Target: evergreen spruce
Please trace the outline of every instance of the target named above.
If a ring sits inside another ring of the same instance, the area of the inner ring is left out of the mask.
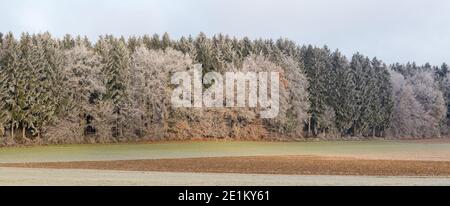
[[[106,98],[110,99],[114,106],[114,115],[116,116],[115,125],[113,129],[114,136],[119,137],[123,137],[123,131],[125,124],[126,113],[127,103],[127,88],[129,77],[129,53],[125,45],[122,41],[118,40],[113,40],[111,47],[106,58],[106,62],[104,70],[106,77]]]

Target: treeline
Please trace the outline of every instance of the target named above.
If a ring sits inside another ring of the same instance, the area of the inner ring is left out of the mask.
[[[331,51],[327,47],[303,46],[286,39],[271,40],[243,38],[239,39],[220,34],[209,38],[202,33],[195,37],[183,37],[178,40],[171,39],[168,34],[125,38],[108,35],[102,36],[94,43],[85,37],[74,37],[67,35],[61,39],[53,38],[49,33],[33,34],[23,33],[19,39],[9,33],[5,35],[0,34],[0,141],[2,145],[18,144],[104,142],[176,139],[211,138],[260,139],[337,138],[355,137],[360,138],[382,137],[387,138],[426,138],[446,136],[448,132],[449,118],[448,111],[450,87],[448,66],[417,65],[413,63],[388,65],[376,58],[370,58],[359,53],[355,54],[349,59],[338,51]],[[170,77],[174,72],[187,70],[197,63],[203,64],[203,72],[215,71],[222,73],[229,71],[277,71],[281,72],[280,99],[280,114],[275,119],[261,119],[257,108],[233,108],[211,109],[173,108],[170,103],[171,91]]]

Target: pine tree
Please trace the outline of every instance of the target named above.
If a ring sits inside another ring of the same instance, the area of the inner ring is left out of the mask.
[[[319,120],[324,111],[327,104],[326,78],[327,71],[330,62],[328,61],[329,55],[329,51],[325,49],[315,48],[309,46],[302,52],[304,52],[303,56],[305,68],[305,72],[308,78],[309,82],[308,92],[310,95],[310,106],[309,113],[310,117],[308,123],[308,135],[314,135],[318,135],[320,127],[320,123]]]
[[[252,54],[253,52],[253,46],[251,41],[248,37],[244,37],[239,43],[239,53],[242,59]]]
[[[378,60],[375,57],[372,61],[372,66],[375,71],[373,89],[376,91],[373,98],[377,101],[374,101],[373,110],[374,117],[373,118],[372,124],[373,135],[384,136],[384,132],[389,126],[391,122],[392,117],[393,103],[393,93],[389,70],[387,68],[385,64]]]
[[[102,63],[105,64],[108,58],[109,52],[112,46],[114,39],[112,36],[107,35],[105,36],[100,36],[94,47],[94,49],[98,55],[100,55],[102,58]]]
[[[57,49],[58,45],[56,41],[53,40],[49,34],[37,35],[31,36],[25,32],[17,46],[17,53],[10,52],[6,60],[6,64],[10,74],[7,81],[9,85],[9,101],[8,106],[11,122],[10,128],[12,136],[15,128],[21,128],[22,132],[22,141],[28,141],[27,132],[34,134],[40,135],[42,129],[52,121],[56,114],[61,104],[62,92],[61,81],[58,77],[61,66],[61,58],[57,58],[60,54]],[[17,56],[17,60],[11,62],[13,54]]]
[[[75,47],[76,43],[75,39],[69,34],[66,34],[63,38],[60,44],[61,44],[61,48],[64,49],[68,50],[69,49],[73,49],[71,48]]]
[[[14,126],[20,128],[22,133],[22,141],[28,142],[28,139],[26,137],[26,129],[33,127],[33,113],[36,108],[34,103],[39,100],[34,98],[38,95],[33,91],[36,85],[34,84],[37,82],[36,77],[36,68],[41,66],[40,64],[44,62],[43,55],[34,43],[31,35],[24,33],[21,37],[19,44],[20,50],[20,54],[19,63],[17,71],[17,80],[15,92],[15,101],[18,106],[12,111],[14,115],[12,115],[16,122]]]
[[[161,48],[164,50],[172,46],[172,44],[169,34],[166,32],[165,32],[162,37]]]
[[[127,49],[125,45],[122,41],[118,40],[114,40],[108,53],[106,57],[106,62],[104,70],[106,77],[106,98],[111,100],[114,106],[114,114],[116,117],[114,131],[114,136],[119,137],[123,137],[124,124],[126,116],[127,104],[127,88],[129,77],[129,54]]]
[[[82,36],[77,36],[75,40],[74,48],[76,46],[81,47],[92,48],[92,45],[87,36],[81,37]]]
[[[301,52],[299,47],[292,41],[287,39],[281,38],[276,41],[276,46],[284,55],[294,58],[292,59],[297,59],[301,58]]]
[[[373,86],[373,82],[370,78],[373,72],[369,59],[358,53],[353,56],[350,65],[352,80],[351,80],[354,87],[352,94],[352,98],[355,103],[355,111],[352,118],[353,122],[352,130],[354,135],[359,136],[367,134],[369,129],[369,123],[371,120],[370,112],[371,110],[370,106],[374,95],[372,90]]]
[[[151,49],[155,50],[162,49],[162,44],[160,40],[160,38],[158,34],[154,34],[151,38],[149,43],[148,48]]]
[[[223,71],[227,64],[241,65],[242,61],[238,56],[237,52],[233,49],[233,46],[230,38],[221,34],[217,35],[216,35],[212,37],[213,50],[212,54],[213,60],[213,67],[215,70],[220,72]]]
[[[136,50],[136,49],[142,45],[142,40],[139,38],[135,36],[130,36],[132,37],[129,37],[127,42],[127,46],[131,54],[132,53]]]
[[[11,132],[10,134],[10,138],[14,138],[14,130],[17,124],[16,114],[18,110],[18,106],[16,101],[16,97],[18,78],[17,80],[20,54],[19,53],[19,46],[17,41],[14,37],[12,33],[8,33],[4,38],[1,46],[0,53],[0,83],[1,81],[0,90],[0,102],[0,117],[1,129],[2,131],[7,128],[9,128]]]
[[[335,123],[338,130],[342,135],[347,135],[353,123],[353,115],[355,111],[356,105],[353,99],[354,85],[352,79],[353,77],[350,68],[348,60],[339,51],[335,51],[332,55],[331,60],[332,70],[334,78],[334,83],[331,85],[335,88],[334,91],[335,93],[330,95],[330,104],[333,108],[335,112]]]
[[[17,143],[27,142],[42,134],[45,141],[58,142],[108,141],[109,137],[142,138],[148,134],[156,134],[156,128],[164,134],[182,121],[192,128],[203,124],[201,117],[207,117],[208,121],[215,121],[221,117],[212,118],[193,110],[172,109],[169,101],[171,88],[169,79],[171,72],[184,71],[194,63],[203,63],[204,72],[217,71],[221,73],[237,69],[253,71],[249,63],[260,65],[264,71],[274,69],[281,71],[280,106],[280,116],[272,121],[262,121],[261,129],[283,135],[294,134],[300,137],[305,130],[312,136],[328,136],[336,134],[360,136],[385,136],[387,131],[398,137],[425,137],[436,136],[449,130],[440,130],[445,122],[450,122],[450,83],[447,63],[439,67],[429,64],[417,65],[413,62],[391,65],[392,72],[380,59],[371,59],[359,53],[352,56],[351,63],[338,51],[331,53],[328,48],[300,47],[295,42],[282,38],[275,41],[268,39],[231,38],[220,33],[210,38],[201,32],[195,40],[191,36],[175,41],[171,40],[168,33],[164,33],[161,38],[157,35],[116,39],[111,35],[101,36],[93,48],[87,37],[65,35],[62,39],[52,38],[48,33],[32,35],[24,33],[18,42],[11,33],[4,35],[0,34],[0,137],[6,129]],[[245,109],[237,119],[243,117],[247,124],[253,124],[256,110]],[[224,135],[226,131],[215,135]]]
[[[212,71],[216,71],[215,57],[214,54],[214,46],[210,39],[208,39],[206,35],[204,33],[200,33],[197,37],[195,41],[196,55],[196,62],[202,64],[203,68],[203,72],[206,73]]]
[[[193,38],[190,36],[187,38],[183,36],[184,37],[181,37],[179,41],[175,43],[174,49],[175,49],[182,52],[184,54],[189,54],[194,60],[196,57],[196,49],[195,47]]]
[[[36,47],[38,51],[38,58],[41,61],[33,68],[34,70],[32,80],[35,92],[29,95],[32,96],[32,109],[34,106],[33,117],[36,118],[32,122],[31,128],[33,129],[33,133],[39,136],[43,129],[49,124],[53,123],[58,114],[63,110],[66,105],[67,97],[66,91],[63,85],[64,76],[62,76],[63,64],[63,53],[58,49],[57,42],[53,39],[49,33],[45,33],[36,36],[34,40],[36,43]]]

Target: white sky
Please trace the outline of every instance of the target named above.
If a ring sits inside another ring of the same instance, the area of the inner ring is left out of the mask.
[[[59,38],[65,33],[87,35],[93,40],[98,36],[105,33],[125,36],[169,32],[174,38],[191,34],[196,36],[201,30],[210,36],[219,32],[239,37],[246,36],[253,38],[271,38],[286,37],[300,44],[328,45],[332,50],[338,48],[348,56],[358,51],[371,57],[376,56],[388,63],[414,61],[420,64],[427,62],[434,64],[450,63],[450,1],[446,0],[251,0],[37,0],[0,0],[0,32],[11,31],[15,33],[49,31]]]

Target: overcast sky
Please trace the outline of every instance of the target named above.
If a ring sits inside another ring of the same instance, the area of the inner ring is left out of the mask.
[[[209,35],[221,32],[232,36],[258,38],[271,38],[286,37],[300,44],[328,45],[332,49],[339,49],[349,56],[358,51],[371,57],[376,56],[388,63],[414,61],[420,64],[427,62],[434,64],[450,63],[450,1],[446,0],[219,0],[71,0],[0,0],[0,32],[11,31],[15,33],[49,31],[59,38],[65,33],[86,35],[93,39],[104,33],[127,36],[133,34],[148,34],[168,32],[175,38],[188,34],[197,35],[201,30]]]

